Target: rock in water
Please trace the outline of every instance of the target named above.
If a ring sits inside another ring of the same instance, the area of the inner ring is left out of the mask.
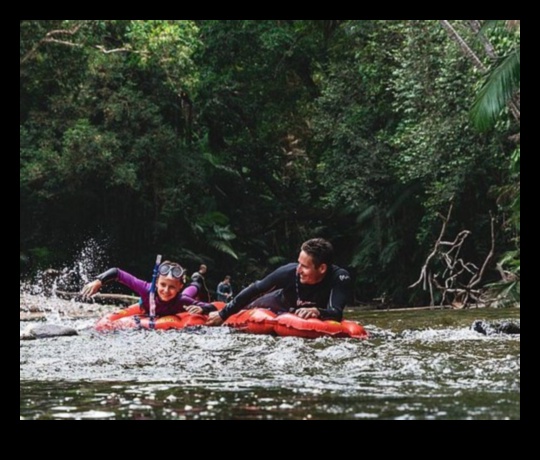
[[[520,334],[520,322],[508,321],[504,321],[499,324],[499,328],[500,332],[508,334]]]
[[[471,326],[472,330],[482,334],[487,335],[489,330],[489,332],[491,332],[489,324],[482,320],[475,320]]]
[[[510,334],[520,334],[520,321],[515,321],[489,322],[481,320],[475,320],[471,326],[471,329],[482,334],[487,335],[497,334],[501,333]]]
[[[39,338],[46,338],[63,336],[67,336],[78,335],[78,332],[74,329],[70,327],[51,324],[36,324],[34,325],[30,325],[23,330],[20,334],[20,340],[31,340]]]

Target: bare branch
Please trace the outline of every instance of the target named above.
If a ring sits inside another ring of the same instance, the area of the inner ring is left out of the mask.
[[[474,263],[465,261],[459,256],[466,238],[472,233],[468,230],[461,230],[453,241],[442,241],[451,214],[452,206],[451,206],[446,218],[444,218],[441,232],[431,252],[423,265],[419,279],[408,288],[414,287],[423,281],[423,290],[429,290],[431,299],[431,305],[434,306],[434,291],[440,291],[440,304],[450,304],[457,308],[466,308],[470,302],[480,302],[484,290],[475,288],[481,281],[488,265],[493,257],[495,240],[493,215],[491,219],[491,248],[480,269]],[[433,275],[430,266],[436,255],[438,261],[442,263],[444,267],[443,271]]]
[[[107,50],[104,46],[100,45],[95,45],[95,48],[101,51],[105,54],[108,54],[122,52],[133,52],[133,50],[129,47],[118,48]]]
[[[54,42],[59,43],[70,46],[76,46],[74,43],[61,40],[54,38],[55,36],[62,35],[74,35],[80,28],[82,24],[75,24],[71,29],[58,29],[52,30],[46,33],[44,37],[37,42],[30,51],[25,54],[20,60],[20,66],[24,64],[28,60],[35,55],[39,47],[43,44],[49,42]]]
[[[476,67],[483,72],[487,70],[486,66],[483,64],[477,55],[468,45],[455,29],[449,22],[448,20],[441,20],[440,22],[443,28],[447,31],[449,35],[460,47],[463,51],[466,56],[469,57],[475,66]]]
[[[474,33],[478,36],[484,47],[486,54],[493,60],[497,60],[497,55],[493,46],[486,36],[481,31],[481,24],[479,20],[468,20],[469,24]]]
[[[82,24],[80,23],[75,25],[70,29],[60,29],[52,30],[46,33],[45,38],[49,38],[56,35],[74,35],[80,28]]]
[[[424,291],[427,287],[426,283],[427,281],[427,267],[431,259],[436,255],[438,251],[438,247],[444,234],[446,230],[446,226],[450,218],[453,206],[453,203],[451,203],[447,216],[443,219],[443,223],[441,231],[432,251],[429,255],[424,264],[421,270],[421,273],[419,278],[416,282],[409,286],[409,288],[415,287],[417,285],[423,280],[425,281],[423,285]]]
[[[37,51],[43,44],[50,43],[60,44],[60,45],[72,47],[82,48],[88,45],[84,43],[79,43],[60,38],[57,37],[61,36],[73,36],[78,32],[82,25],[82,22],[69,29],[57,29],[47,32],[44,37],[37,42],[30,51],[25,54],[20,60],[20,67],[35,55]],[[102,45],[94,45],[93,47],[106,54],[125,52],[134,52],[129,45],[124,47],[111,49],[107,49]]]
[[[70,42],[65,40],[62,40],[54,38],[46,38],[42,40],[42,43],[54,43],[75,47],[83,47],[84,45],[77,43]]]
[[[440,22],[443,28],[447,31],[449,36],[458,44],[468,58],[473,62],[474,66],[483,72],[485,72],[489,69],[483,64],[478,56],[469,46],[450,23],[446,20],[441,20]],[[487,55],[491,60],[496,61],[498,57],[494,48],[484,34],[479,33],[480,29],[479,21],[475,20],[472,20],[468,22],[474,32],[478,32],[477,35],[479,36]],[[508,105],[511,112],[518,123],[520,119],[520,110],[517,96],[514,100],[508,101]]]

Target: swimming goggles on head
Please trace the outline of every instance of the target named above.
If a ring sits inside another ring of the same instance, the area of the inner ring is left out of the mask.
[[[184,276],[185,271],[183,268],[178,265],[173,265],[166,263],[164,263],[159,266],[159,274],[162,276],[169,276],[169,275],[176,279],[182,280],[183,274]]]

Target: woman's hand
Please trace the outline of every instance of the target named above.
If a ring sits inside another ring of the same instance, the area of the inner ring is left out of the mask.
[[[185,306],[186,311],[191,314],[202,314],[203,310],[202,307],[195,305]]]
[[[220,316],[218,311],[214,311],[209,314],[209,318],[205,324],[208,326],[219,326],[223,324],[224,320]]]
[[[99,280],[94,280],[83,287],[81,291],[81,295],[84,297],[90,297],[95,294],[100,290],[102,286],[102,282]]]

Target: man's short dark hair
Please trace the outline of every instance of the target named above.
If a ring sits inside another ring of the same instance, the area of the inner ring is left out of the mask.
[[[330,267],[334,261],[334,250],[332,244],[328,241],[322,238],[314,238],[304,242],[301,247],[301,250],[308,254],[308,255],[312,257],[315,267],[317,268],[323,263]]]

